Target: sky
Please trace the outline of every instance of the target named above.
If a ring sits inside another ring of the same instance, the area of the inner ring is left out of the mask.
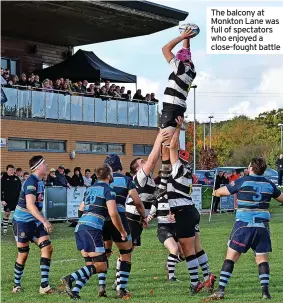
[[[193,83],[197,85],[196,94],[196,119],[202,122],[209,121],[208,116],[213,115],[215,122],[229,119],[235,116],[244,114],[250,117],[254,117],[262,112],[274,109],[283,108],[283,55],[250,55],[246,54],[236,55],[207,55],[206,50],[206,7],[233,6],[237,7],[250,6],[262,7],[271,6],[283,6],[283,1],[246,1],[242,0],[234,1],[172,0],[160,0],[152,2],[189,12],[188,18],[183,23],[189,22],[197,24],[200,28],[200,34],[191,40],[192,59],[195,65],[197,75]],[[168,42],[179,35],[178,26],[151,35],[77,47],[74,50],[82,49],[92,51],[103,60],[114,67],[138,76],[137,86],[141,89],[143,94],[155,92],[158,99],[162,101],[168,77],[171,71],[162,54],[161,49]],[[187,98],[187,120],[193,120],[193,89]],[[135,85],[127,84],[125,88],[135,91]],[[283,22],[283,16],[280,21]]]

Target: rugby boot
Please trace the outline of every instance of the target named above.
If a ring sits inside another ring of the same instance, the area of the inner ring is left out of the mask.
[[[224,298],[224,291],[220,289],[217,289],[213,294],[208,297],[203,299],[202,302],[210,302],[216,300],[223,300]]]
[[[98,294],[99,297],[107,297],[106,290],[106,289],[105,285],[99,285],[99,289]]]
[[[195,286],[191,284],[190,287],[190,291],[192,295],[194,295],[200,292],[203,287],[204,287],[203,283],[199,281],[197,285],[195,285]]]
[[[61,282],[64,286],[67,293],[67,294],[71,296],[72,294],[72,284],[73,282],[70,275],[68,276],[62,277],[60,280]]]
[[[12,292],[13,293],[18,293],[23,292],[23,290],[21,286],[19,285],[14,285]]]
[[[212,292],[214,288],[215,280],[216,282],[216,277],[215,275],[210,273],[209,278],[209,279],[204,282],[204,285],[206,289],[210,292]]]

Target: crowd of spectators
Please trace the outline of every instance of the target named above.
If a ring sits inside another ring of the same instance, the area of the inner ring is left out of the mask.
[[[28,76],[24,73],[22,73],[19,78],[17,75],[11,75],[9,69],[1,69],[1,85],[12,88],[16,86],[20,89],[33,89],[48,92],[58,91],[59,93],[66,94],[82,94],[86,96],[99,97],[107,96],[112,98],[130,100],[140,100],[150,102],[159,102],[156,98],[154,93],[148,93],[144,96],[139,88],[133,96],[131,90],[126,90],[125,86],[121,86],[112,84],[107,80],[104,82],[89,83],[87,80],[79,81],[74,83],[69,79],[59,78],[54,81],[49,79],[44,79],[42,82],[39,76],[32,73]]]

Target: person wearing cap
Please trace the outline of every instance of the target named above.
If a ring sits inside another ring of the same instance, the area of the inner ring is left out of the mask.
[[[48,178],[47,176],[46,186],[55,186],[56,184],[56,172],[55,168],[51,168],[49,171]]]
[[[49,234],[54,230],[52,226],[42,214],[42,209],[43,205],[42,196],[38,191],[40,181],[47,175],[47,165],[44,158],[39,155],[37,156],[33,156],[29,161],[29,165],[32,173],[28,179],[24,183],[21,189],[19,201],[14,214],[13,221],[13,228],[18,250],[18,254],[14,270],[14,286],[12,292],[17,293],[22,292],[21,283],[21,279],[24,271],[24,267],[29,254],[29,243],[32,242],[36,244],[41,250],[40,266],[41,276],[40,294],[50,294],[54,293],[54,289],[49,285],[49,275],[51,258],[53,250],[49,236]]]
[[[56,183],[55,185],[57,186],[70,187],[70,184],[68,182],[66,177],[65,176],[65,169],[64,165],[60,165],[58,168],[57,172],[56,173]]]
[[[200,239],[200,232],[199,228],[200,218],[199,212],[196,208],[191,196],[192,190],[192,171],[188,165],[189,157],[188,153],[185,151],[178,151],[179,147],[179,140],[180,132],[183,122],[183,117],[178,117],[176,120],[176,129],[170,143],[170,159],[172,167],[172,171],[167,184],[167,192],[170,209],[175,218],[176,224],[176,236],[181,246],[185,256],[187,266],[190,276],[191,283],[190,288],[191,293],[194,294],[199,293],[204,286],[209,290],[213,289],[216,278],[209,270],[208,258],[201,246]],[[204,281],[203,283],[199,280],[198,267],[201,267],[203,275]]]
[[[113,289],[116,288],[117,293],[117,297],[122,298],[128,294],[127,285],[131,269],[132,239],[126,214],[125,206],[128,195],[132,199],[137,209],[138,214],[143,218],[145,218],[145,211],[144,206],[140,199],[137,191],[132,181],[132,179],[122,174],[123,167],[119,156],[115,154],[109,154],[103,162],[112,168],[113,172],[113,181],[111,186],[116,194],[117,209],[121,219],[124,228],[128,235],[127,239],[123,240],[119,232],[111,220],[106,220],[103,231],[104,244],[106,253],[108,258],[110,257],[112,250],[112,244],[114,241],[120,252],[120,255],[116,263],[116,278]],[[99,296],[106,296],[106,281],[107,273],[102,273],[98,275],[99,279]],[[141,220],[145,227],[147,226],[146,220]]]

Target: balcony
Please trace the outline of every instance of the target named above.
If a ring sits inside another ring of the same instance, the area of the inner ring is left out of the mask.
[[[148,102],[137,100],[112,99],[104,95],[100,98],[96,98],[74,93],[73,95],[67,94],[61,91],[46,92],[42,91],[24,89],[20,87],[12,88],[2,87],[8,100],[2,107],[1,112],[1,116],[15,117],[19,119],[37,119],[79,122],[94,123],[142,127],[157,127],[158,121],[158,107],[156,102]]]

